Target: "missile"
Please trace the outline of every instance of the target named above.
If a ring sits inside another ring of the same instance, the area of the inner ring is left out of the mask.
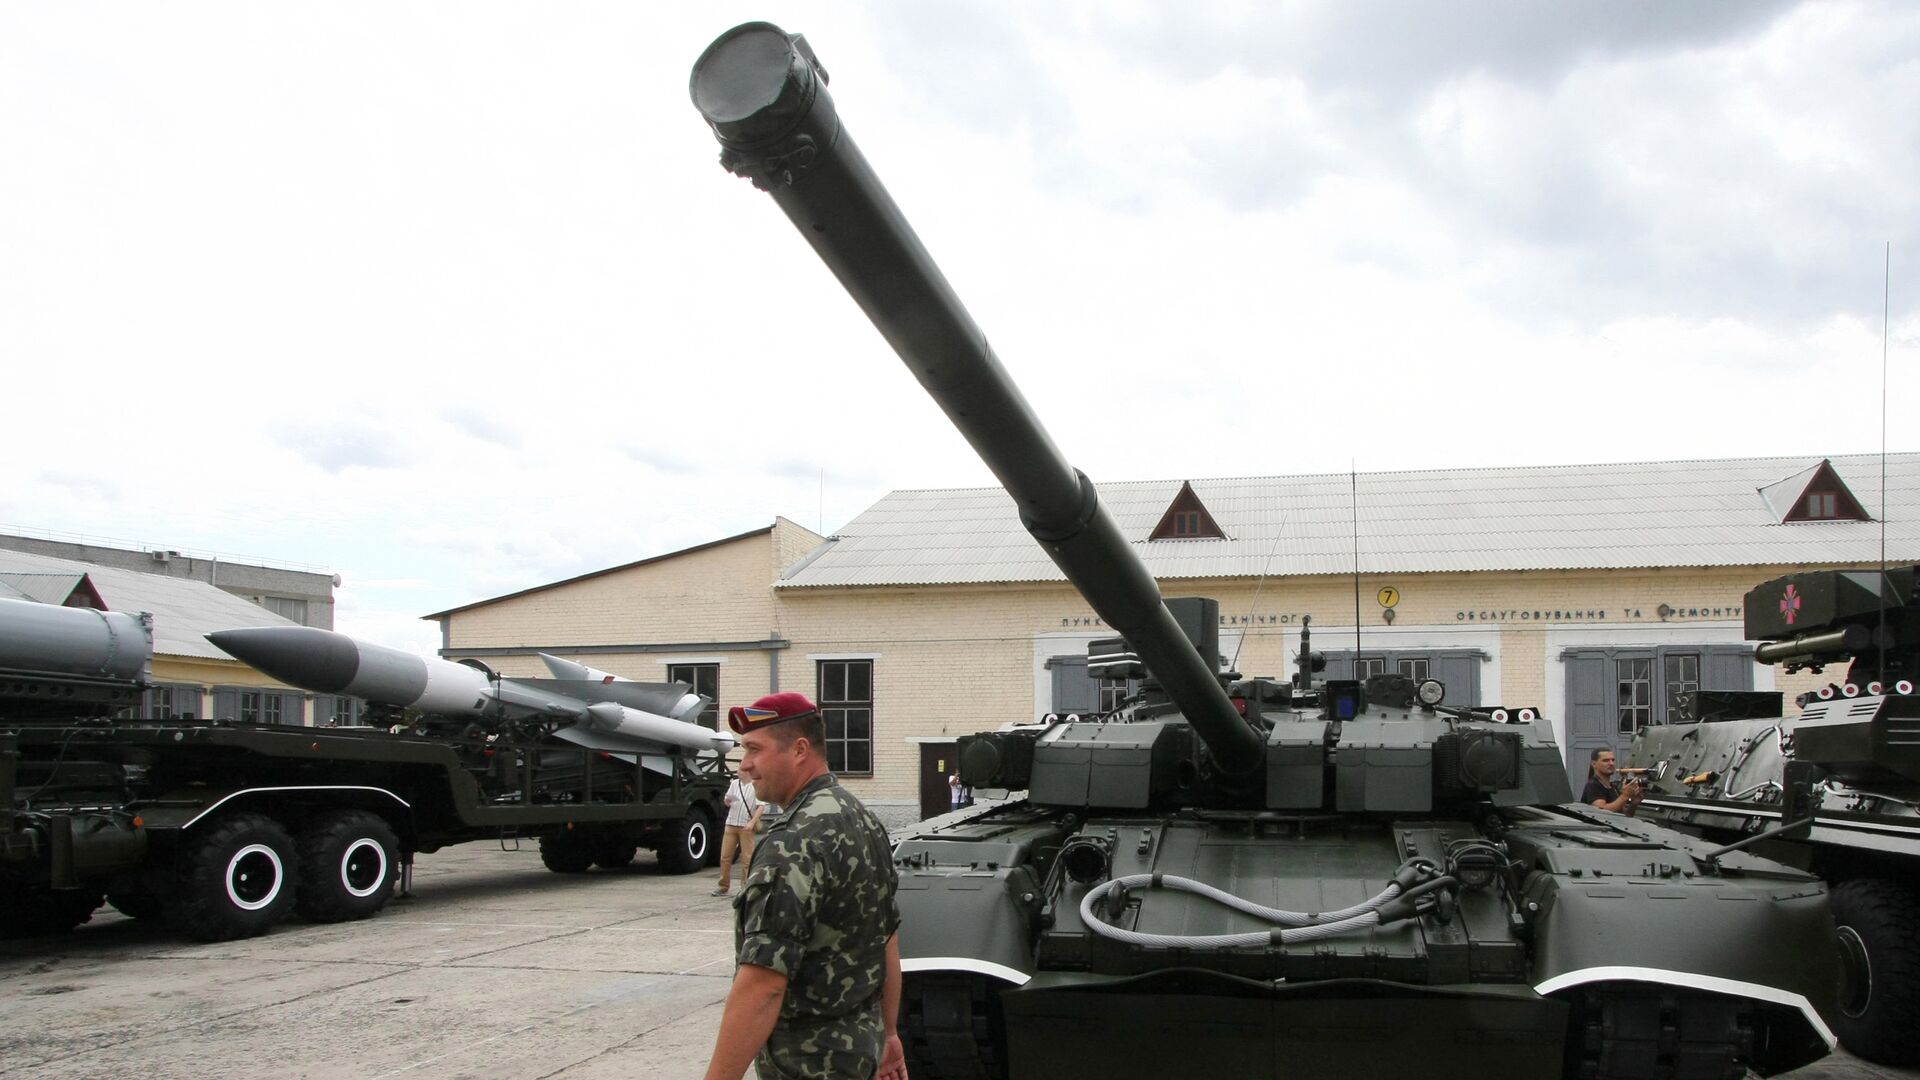
[[[153,642],[150,616],[68,607],[23,600],[0,598],[0,667],[15,670],[87,676],[145,683],[149,678]]]
[[[378,704],[450,716],[544,716],[570,722],[554,731],[556,737],[587,748],[629,755],[655,753],[664,745],[725,754],[736,742],[730,732],[718,732],[691,722],[707,702],[678,683],[659,684],[631,681],[555,658],[549,667],[564,678],[549,680],[497,678],[481,667],[407,653],[335,632],[308,627],[257,627],[216,631],[206,636],[219,648],[284,683],[318,693],[350,695]],[[649,767],[668,768],[665,762],[648,762]]]
[[[436,658],[423,657],[318,628],[299,626],[279,626],[220,630],[205,635],[216,647],[283,683],[317,693],[349,695],[379,704],[448,715],[476,715],[487,711],[494,698],[494,687],[484,672],[470,666]]]
[[[731,731],[719,731],[630,708],[613,702],[600,702],[586,706],[586,725],[596,733],[666,743],[697,750],[712,750],[724,753],[735,745],[735,739]]]
[[[554,678],[565,680],[590,681],[605,683],[629,681],[611,673],[546,653],[541,651],[538,656],[546,665]]]

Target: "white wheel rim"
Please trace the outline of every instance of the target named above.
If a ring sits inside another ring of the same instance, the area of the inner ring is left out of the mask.
[[[694,821],[691,826],[689,833],[689,854],[696,858],[703,858],[707,849],[708,839],[705,825],[698,821]]]
[[[363,837],[350,844],[340,859],[340,878],[345,892],[357,898],[365,898],[375,895],[387,881],[388,863],[384,847],[373,839]],[[370,884],[363,888],[355,888],[350,870],[354,864],[357,854],[365,859],[369,853],[379,871]]]
[[[284,869],[280,856],[271,846],[255,843],[243,847],[231,857],[227,866],[224,881],[226,893],[231,903],[242,910],[255,911],[268,907],[279,895],[285,882]],[[273,876],[272,884],[258,900],[248,901],[241,896],[239,886],[250,883],[254,869],[250,866],[243,869],[242,862],[248,862],[251,856],[261,856],[270,868]]]

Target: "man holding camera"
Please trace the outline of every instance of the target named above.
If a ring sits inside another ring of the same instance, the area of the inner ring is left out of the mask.
[[[1621,778],[1618,774],[1617,758],[1614,749],[1598,748],[1591,753],[1589,778],[1581,796],[1581,801],[1598,808],[1631,815],[1635,814],[1644,794],[1644,781],[1636,776]]]

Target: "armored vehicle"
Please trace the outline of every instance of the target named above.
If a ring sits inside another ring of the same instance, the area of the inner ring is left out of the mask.
[[[426,713],[375,709],[369,725],[318,728],[177,716],[139,716],[152,650],[151,617],[0,599],[0,937],[65,931],[87,922],[104,901],[135,918],[163,917],[184,934],[207,941],[261,934],[293,912],[319,923],[365,918],[405,885],[415,854],[462,842],[538,840],[546,866],[564,874],[624,866],[650,846],[669,872],[693,872],[714,855],[710,837],[730,774],[723,755],[660,746],[647,755],[580,746],[559,737],[565,716]],[[596,685],[595,694],[644,706],[643,684]],[[392,669],[365,671],[370,681]]]
[[[1439,684],[1315,682],[1309,641],[1290,678],[1245,680],[1222,671],[1214,647],[1218,609],[1195,597],[1169,605],[1088,482],[1060,453],[847,133],[808,43],[761,22],[723,34],[693,67],[691,97],[722,145],[721,162],[774,199],[1012,496],[1027,529],[1121,642],[1093,662],[1150,671],[1154,688],[1121,712],[986,732],[961,742],[962,781],[1026,794],[937,818],[896,839],[905,1004],[902,1028],[915,1078],[1081,1076],[1735,1077],[1790,1069],[1826,1054],[1832,1037],[1813,1006],[1833,986],[1832,923],[1824,884],[1810,874],[1639,820],[1575,805],[1547,725],[1520,711],[1447,708]]]
[[[1800,697],[1797,715],[1788,716],[1779,692],[1700,692],[1684,703],[1682,722],[1647,728],[1636,736],[1626,760],[1649,784],[1640,816],[1725,842],[1758,836],[1782,822],[1790,769],[1808,769],[1814,776],[1810,831],[1801,839],[1763,838],[1753,844],[1755,850],[1812,869],[1830,883],[1841,954],[1841,990],[1829,1014],[1840,1040],[1863,1057],[1889,1064],[1920,1063],[1920,798],[1920,700],[1913,687],[1920,674],[1920,567],[1901,567],[1884,571],[1818,571],[1790,575],[1759,585],[1745,597],[1745,630],[1759,660],[1819,673],[1846,664],[1845,677]]]

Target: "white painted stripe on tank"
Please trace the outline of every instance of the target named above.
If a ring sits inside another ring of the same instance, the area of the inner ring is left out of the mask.
[[[1647,982],[1688,987],[1705,991],[1766,1001],[1798,1009],[1832,1050],[1838,1040],[1805,996],[1775,987],[1689,972],[1622,965],[1587,968],[1563,973],[1533,987],[1536,993],[1546,996],[1564,989],[1596,982],[1623,981]]]
[[[920,957],[916,958],[901,958],[901,968],[903,972],[935,971],[959,971],[992,976],[1020,986],[1030,979],[1029,975],[1012,968],[992,962],[966,957]]]

